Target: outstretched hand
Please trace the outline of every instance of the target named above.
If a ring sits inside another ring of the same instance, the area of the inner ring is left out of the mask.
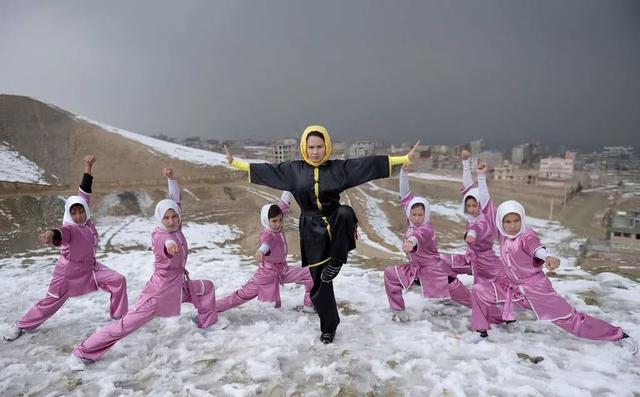
[[[468,150],[464,149],[461,152],[461,156],[462,160],[468,160],[470,157],[470,152]]]
[[[233,160],[233,157],[231,149],[228,145],[225,144],[224,146],[226,157],[228,163],[231,164]]]
[[[54,235],[54,232],[50,230],[39,235],[39,241],[43,244],[52,244]]]
[[[172,256],[173,256],[178,253],[180,249],[179,248],[177,245],[178,244],[169,244],[166,248],[168,254]]]
[[[467,234],[467,236],[465,238],[466,243],[469,245],[471,245],[475,243],[476,239],[475,237]]]
[[[476,170],[478,174],[482,174],[482,175],[486,174],[486,173],[488,169],[487,165],[483,162],[481,162],[476,166]]]
[[[415,245],[412,241],[408,240],[404,240],[402,248],[405,253],[409,253],[412,252],[415,246]]]
[[[96,160],[96,156],[91,154],[87,154],[89,155],[85,155],[83,159],[84,163],[84,172],[88,174],[91,174],[92,167]]]
[[[545,266],[548,270],[553,272],[554,271],[560,266],[560,259],[552,256],[547,256],[546,260],[545,261]]]
[[[419,139],[414,146],[412,148],[407,154],[407,156],[409,159],[409,163],[410,163],[414,162],[416,151],[417,153],[417,149],[420,143]]]
[[[265,258],[265,254],[262,251],[258,250],[257,249],[255,256],[256,261],[261,264],[262,263],[263,263]]]

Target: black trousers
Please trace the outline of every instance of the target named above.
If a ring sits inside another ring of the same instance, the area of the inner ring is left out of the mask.
[[[340,321],[339,315],[335,298],[332,282],[327,283],[323,283],[320,278],[322,271],[327,264],[322,265],[310,268],[310,272],[314,283],[313,287],[310,292],[310,297],[320,319],[320,328],[322,333],[330,333],[335,332]]]
[[[347,261],[348,252],[355,248],[355,230],[357,223],[357,219],[353,210],[351,207],[342,205],[328,218],[331,229],[331,237],[328,257],[332,258],[333,261],[343,264]],[[310,296],[320,320],[321,333],[330,333],[335,332],[340,321],[339,315],[335,298],[332,282],[324,283],[320,280],[322,271],[330,262],[329,261],[320,265],[310,267],[310,272],[315,285],[310,292]]]

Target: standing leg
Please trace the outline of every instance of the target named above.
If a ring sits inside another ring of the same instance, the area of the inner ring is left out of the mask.
[[[313,304],[310,297],[310,293],[313,287],[313,281],[308,267],[288,267],[285,274],[283,279],[283,283],[292,283],[303,284],[305,289],[304,300],[304,306],[311,307],[313,306]]]
[[[75,356],[93,361],[97,360],[109,350],[116,343],[153,319],[156,307],[156,300],[151,298],[127,312],[120,320],[114,321],[107,325],[102,327],[78,346],[73,352]]]
[[[206,328],[214,324],[218,321],[218,315],[216,310],[215,289],[214,284],[208,280],[191,280],[187,283],[186,281],[183,287],[183,295],[182,302],[193,302],[198,312],[197,317],[197,324],[198,328]],[[197,295],[194,300],[194,294]]]
[[[466,256],[463,254],[452,254],[440,253],[440,259],[452,270],[458,274],[473,274],[473,270],[471,264],[466,260]]]
[[[95,272],[95,276],[98,287],[103,290],[107,291],[111,294],[110,303],[110,314],[112,318],[117,319],[121,318],[128,311],[128,305],[127,286],[125,277],[121,274],[97,262]]]
[[[448,276],[449,286],[449,293],[452,299],[456,302],[470,308],[472,307],[472,302],[471,294],[468,288],[463,285],[456,277]]]
[[[472,309],[471,328],[475,331],[486,331],[490,329],[490,323],[499,319],[493,317],[499,312],[495,307],[497,306],[495,288],[498,288],[491,282],[486,282],[484,283],[476,283],[472,288]],[[505,295],[503,290],[501,296],[502,297]]]
[[[223,298],[216,302],[216,312],[223,312],[232,308],[243,304],[257,297],[259,288],[258,284],[255,280],[255,276],[254,275],[242,288],[235,291],[230,295]]]
[[[394,311],[401,311],[405,310],[405,303],[403,297],[404,286],[402,284],[399,278],[398,273],[400,266],[390,266],[384,269],[384,281],[385,289],[390,307]]]
[[[619,327],[614,326],[605,321],[574,310],[570,317],[554,321],[552,322],[564,330],[578,337],[593,340],[603,340],[616,341],[622,339],[624,334],[623,330]]]
[[[35,304],[16,324],[18,328],[30,331],[37,328],[54,314],[61,308],[68,298],[68,291],[58,297],[55,297],[49,294],[44,298]]]
[[[320,319],[320,326],[322,334],[332,334],[331,339],[332,340],[340,320],[333,289],[333,282],[321,282],[321,273],[326,264],[309,268],[313,282],[313,287],[310,292],[310,297]]]

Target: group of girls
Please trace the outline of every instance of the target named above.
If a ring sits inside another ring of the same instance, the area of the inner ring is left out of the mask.
[[[261,301],[274,302],[276,307],[281,306],[279,290],[280,284],[291,283],[305,284],[304,311],[314,312],[309,295],[313,283],[308,269],[291,267],[286,264],[287,244],[283,228],[283,215],[289,211],[291,194],[284,192],[278,203],[262,207],[261,218],[264,227],[256,257],[260,265],[255,275],[239,290],[216,302],[214,285],[210,280],[192,280],[187,270],[188,244],[183,231],[183,208],[179,186],[171,168],[163,168],[163,174],[167,178],[169,199],[160,200],[156,205],[154,215],[156,224],[151,234],[151,242],[154,259],[154,271],[134,306],[128,307],[126,280],[123,275],[97,262],[98,233],[91,219],[90,204],[93,178],[91,172],[96,156],[89,155],[84,158],[84,173],[78,195],[66,199],[62,226],[40,234],[40,242],[59,247],[60,252],[46,296],[35,304],[4,336],[5,341],[14,341],[26,331],[33,331],[59,310],[69,297],[81,296],[100,289],[110,293],[110,315],[114,321],[100,328],[74,349],[65,362],[71,370],[80,371],[86,369],[86,364],[97,360],[119,341],[156,317],[170,317],[180,315],[181,303],[190,302],[196,307],[198,313],[191,319],[199,329],[225,328],[228,323],[219,313],[257,297]]]
[[[477,166],[478,186],[473,186],[469,153],[463,151],[463,209],[468,221],[464,237],[467,247],[465,254],[447,255],[439,252],[428,200],[411,192],[406,167],[413,161],[418,143],[404,156],[373,156],[344,160],[329,160],[332,148],[330,135],[323,126],[313,125],[305,128],[300,141],[301,160],[272,164],[247,163],[235,158],[227,147],[227,161],[235,168],[248,172],[250,182],[282,190],[279,202],[263,206],[260,215],[263,230],[255,257],[259,264],[257,272],[239,289],[216,302],[214,283],[208,280],[192,280],[186,269],[188,246],[183,230],[183,208],[179,186],[171,168],[162,169],[168,183],[169,198],[157,203],[154,214],[156,224],[151,234],[154,270],[135,305],[128,308],[126,280],[124,276],[96,261],[98,234],[91,220],[92,167],[96,156],[89,155],[84,158],[84,172],[78,195],[66,199],[62,226],[42,233],[39,241],[59,247],[60,253],[46,296],[32,307],[5,335],[5,340],[12,341],[41,325],[59,309],[69,297],[80,296],[100,289],[110,293],[110,314],[113,321],[99,329],[75,348],[64,363],[74,371],[84,370],[87,363],[97,360],[119,341],[156,317],[178,316],[183,302],[191,302],[198,311],[192,320],[199,329],[223,328],[229,323],[217,314],[257,298],[281,307],[280,286],[286,283],[303,284],[305,292],[302,312],[317,313],[320,320],[320,341],[332,344],[340,321],[332,282],[347,261],[348,252],[355,248],[357,218],[352,208],[340,203],[340,192],[372,180],[391,176],[394,165],[400,165],[400,199],[407,222],[402,247],[410,262],[388,267],[384,272],[384,284],[394,321],[409,321],[402,294],[417,282],[427,298],[450,299],[472,309],[471,328],[485,339],[492,324],[514,321],[514,308],[532,310],[538,319],[549,320],[574,335],[590,339],[617,341],[637,353],[636,342],[619,328],[575,310],[553,288],[542,267],[555,270],[561,262],[548,253],[533,230],[527,227],[524,208],[516,201],[506,201],[496,208],[488,193],[484,163]],[[302,267],[290,267],[286,261],[288,249],[283,223],[291,204],[292,196],[301,208],[299,227]],[[473,274],[473,285],[470,290],[456,277],[461,273]],[[493,250],[494,239],[500,242],[500,257]]]
[[[478,333],[480,340],[487,338],[491,324],[515,322],[515,308],[532,311],[538,320],[548,320],[575,336],[595,340],[616,341],[635,355],[638,351],[637,342],[620,328],[576,310],[554,289],[542,267],[554,272],[560,265],[560,260],[549,253],[539,239],[537,233],[526,225],[525,210],[521,204],[512,200],[506,201],[496,207],[489,194],[486,179],[487,166],[481,163],[476,166],[478,184],[475,188],[472,180],[470,154],[465,149],[462,153],[463,173],[463,210],[468,222],[463,237],[467,245],[465,254],[446,255],[438,252],[435,229],[430,221],[429,201],[424,198],[415,196],[409,189],[405,166],[400,173],[400,199],[407,222],[402,249],[408,255],[409,263],[386,268],[384,274],[385,286],[393,321],[408,321],[409,317],[405,310],[403,293],[416,282],[422,286],[424,296],[428,298],[448,298],[472,309],[471,328]],[[473,273],[473,284],[470,291],[455,276],[460,273]],[[499,242],[499,257],[493,250],[494,239]]]

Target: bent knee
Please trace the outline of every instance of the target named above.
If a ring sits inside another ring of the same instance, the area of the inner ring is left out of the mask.
[[[336,216],[340,218],[342,218],[349,219],[347,218],[357,219],[355,213],[355,211],[350,206],[346,205],[341,205],[337,208],[336,212]]]

